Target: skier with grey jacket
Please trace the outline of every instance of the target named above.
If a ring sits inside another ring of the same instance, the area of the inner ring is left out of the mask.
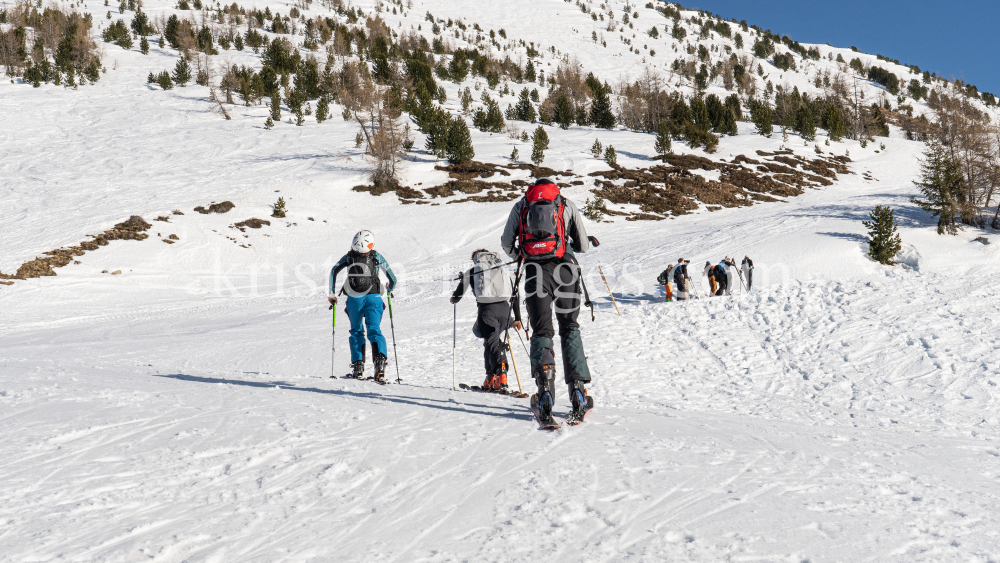
[[[512,282],[499,256],[485,249],[479,249],[472,253],[473,267],[461,275],[460,281],[450,300],[452,304],[457,304],[470,287],[476,299],[478,311],[477,318],[472,330],[475,336],[483,339],[486,377],[482,389],[503,393],[508,393],[507,376],[508,364],[504,346],[500,339],[502,333],[509,329],[512,321],[511,312]]]
[[[532,332],[530,339],[530,357],[532,374],[538,387],[536,415],[543,426],[555,425],[551,414],[554,401],[556,368],[553,341],[555,331],[552,320],[553,307],[559,330],[564,375],[572,404],[571,423],[580,423],[593,403],[588,399],[585,385],[592,380],[583,346],[578,318],[585,290],[582,285],[581,269],[574,254],[589,251],[591,241],[587,235],[581,213],[573,202],[561,196],[558,186],[546,178],[539,178],[510,212],[501,240],[503,250],[513,259],[519,260],[525,276],[525,303]],[[521,328],[520,318],[517,314],[514,327]]]

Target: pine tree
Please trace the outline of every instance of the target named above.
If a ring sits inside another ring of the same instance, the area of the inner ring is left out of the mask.
[[[663,156],[669,155],[671,152],[671,141],[669,125],[666,120],[661,120],[658,127],[656,140],[654,146],[656,153]]]
[[[568,98],[565,93],[560,93],[555,104],[554,116],[555,122],[559,124],[560,128],[567,129],[573,121],[574,115],[573,109]]]
[[[167,71],[163,71],[157,76],[157,81],[163,90],[168,90],[173,88],[173,83],[169,74]]]
[[[796,115],[796,123],[795,128],[805,141],[812,141],[815,139],[816,129],[814,120],[810,109],[807,104],[802,104],[798,109]]]
[[[317,123],[321,123],[329,118],[329,102],[327,96],[321,96],[317,104],[316,115],[316,119]]]
[[[512,151],[510,158],[511,161],[517,161],[519,157],[519,153],[517,147],[515,146]]]
[[[887,206],[877,206],[869,214],[871,221],[861,221],[868,230],[869,246],[869,257],[885,265],[894,265],[893,257],[901,250],[901,239],[897,232],[897,224],[894,218],[894,211]]]
[[[536,73],[535,68],[532,61],[529,59],[526,65],[524,77],[526,81],[531,82],[536,82]]]
[[[544,151],[549,147],[549,139],[547,134],[542,126],[538,126],[532,137],[533,142],[532,146],[531,161],[537,166],[541,164],[544,160]]]
[[[839,110],[835,104],[828,104],[824,118],[825,123],[829,133],[829,139],[835,141],[839,141],[846,135],[846,126]]]
[[[191,79],[191,73],[190,66],[185,58],[181,57],[176,64],[172,76],[173,82],[179,86],[184,87]]]
[[[271,110],[270,117],[276,122],[281,122],[281,116],[280,97],[278,93],[274,92],[271,96],[270,110]]]
[[[275,124],[270,116],[268,116],[265,122],[265,127],[264,125],[265,130],[271,130]]]
[[[590,120],[596,128],[611,129],[615,127],[616,120],[610,99],[606,90],[602,87],[599,92],[595,93],[590,111]]]
[[[751,118],[756,127],[758,133],[765,137],[770,138],[773,132],[772,112],[769,106],[766,102],[755,102],[751,109]]]
[[[533,122],[536,120],[536,112],[530,100],[530,95],[528,89],[524,88],[520,93],[518,102],[514,107],[513,115],[515,120]]]
[[[946,234],[956,235],[958,230],[956,220],[959,215],[959,199],[964,189],[964,179],[957,164],[950,156],[945,148],[937,140],[930,140],[924,154],[924,158],[921,162],[921,180],[914,183],[925,199],[911,198],[911,202],[938,218],[937,234]]]
[[[690,106],[692,117],[692,121],[699,130],[706,132],[710,130],[712,125],[707,106],[701,98],[695,97],[690,101]]]
[[[733,112],[728,106],[723,109],[722,121],[718,129],[720,134],[726,134],[730,136],[734,136],[738,135],[738,128],[736,122],[736,118]]]
[[[601,158],[603,152],[603,148],[601,142],[596,138],[591,148],[592,155],[596,158]]]
[[[682,96],[677,96],[673,107],[671,111],[670,122],[670,127],[675,139],[681,138],[686,125],[691,119],[691,114],[690,109]]]
[[[609,145],[606,150],[604,155],[604,159],[607,164],[615,169],[617,166],[617,161],[616,152],[613,146]]]
[[[149,55],[149,43],[146,36],[142,36],[140,43],[140,50],[143,55]]]
[[[452,120],[449,129],[447,139],[447,155],[449,163],[455,165],[472,160],[475,154],[470,132],[464,119],[459,117]]]

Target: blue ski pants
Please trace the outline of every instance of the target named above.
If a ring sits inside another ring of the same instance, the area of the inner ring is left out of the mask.
[[[387,353],[386,341],[380,330],[380,324],[385,306],[379,294],[368,294],[358,297],[348,296],[347,300],[346,309],[351,325],[349,341],[352,363],[364,359],[365,330],[362,325],[362,320],[367,329],[367,337],[373,348],[383,355]]]

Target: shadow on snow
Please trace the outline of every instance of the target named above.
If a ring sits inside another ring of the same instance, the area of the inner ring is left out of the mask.
[[[183,374],[153,374],[154,377],[168,378],[180,381],[209,384],[226,384],[267,389],[277,387],[284,390],[384,400],[384,401],[446,411],[481,415],[505,419],[526,420],[533,420],[526,404],[524,410],[483,404],[460,403],[450,400],[394,396],[370,392],[356,392],[332,389],[323,389],[315,387],[299,387],[294,384],[281,381],[261,382],[196,376]],[[491,412],[487,410],[474,410],[467,407],[477,407],[481,409],[496,409],[507,412]]]

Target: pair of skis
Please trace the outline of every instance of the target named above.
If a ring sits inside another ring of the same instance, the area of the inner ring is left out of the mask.
[[[359,381],[371,380],[381,385],[387,385],[391,382],[382,377],[383,378],[370,377],[366,377],[356,378],[353,373],[349,373],[341,377],[344,379],[353,379]]]
[[[468,391],[507,396],[514,398],[526,398],[529,396],[525,393],[511,390],[501,390],[479,387],[481,386],[471,386],[464,383],[459,384],[459,389]]]
[[[561,425],[550,415],[546,418],[540,410],[538,394],[531,395],[530,409],[539,425],[539,429],[553,431],[561,429]],[[566,419],[566,424],[570,426],[574,426],[584,423],[586,416],[594,409],[594,402],[592,397],[588,395],[586,398],[586,404],[582,413],[578,414],[571,412]]]

